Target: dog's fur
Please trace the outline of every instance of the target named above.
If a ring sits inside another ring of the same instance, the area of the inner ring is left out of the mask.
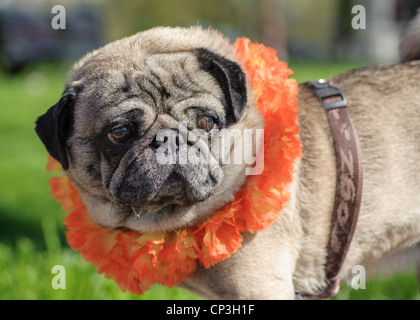
[[[245,180],[245,165],[223,165],[209,161],[205,169],[173,167],[167,172],[151,160],[151,149],[157,130],[163,128],[175,129],[179,120],[185,119],[193,129],[200,115],[188,113],[189,107],[201,106],[217,115],[220,127],[245,129],[263,127],[263,121],[256,111],[252,89],[237,68],[240,64],[227,40],[216,32],[195,27],[188,29],[156,28],[113,43],[88,55],[75,65],[71,73],[62,100],[37,121],[37,132],[51,154],[60,161],[75,184],[92,217],[99,223],[110,228],[120,227],[142,231],[170,230],[197,223],[231,200]],[[330,80],[332,85],[339,87],[347,97],[349,114],[357,130],[363,155],[364,176],[362,202],[359,220],[352,244],[340,275],[343,280],[351,279],[353,265],[363,265],[369,274],[411,264],[420,258],[420,169],[420,61],[402,64],[369,67],[345,73]],[[255,234],[244,234],[244,246],[228,259],[208,269],[199,268],[192,279],[181,285],[206,298],[253,299],[293,299],[296,291],[307,294],[315,293],[326,286],[324,268],[336,182],[335,158],[331,134],[326,115],[308,83],[299,86],[299,121],[303,158],[296,164],[297,172],[290,187],[291,197],[290,203],[273,226]],[[139,121],[134,142],[119,150],[110,145],[103,130],[119,119],[120,114],[133,109],[142,111],[130,117]],[[174,86],[173,82],[189,80],[189,84]],[[193,99],[187,104],[181,104],[187,97]],[[130,212],[133,208],[139,213],[139,218]],[[163,188],[167,182],[175,189]],[[169,179],[175,171],[176,181]],[[161,189],[164,196],[158,198]]]
[[[340,275],[343,281],[351,279],[353,265],[365,266],[368,276],[377,272],[406,267],[420,258],[420,199],[418,195],[420,188],[420,171],[417,164],[420,159],[420,131],[417,126],[420,119],[420,95],[417,91],[420,78],[420,61],[401,65],[371,67],[346,73],[330,80],[343,91],[348,101],[348,112],[354,123],[359,136],[363,157],[364,183],[360,216],[351,246]],[[299,121],[303,155],[291,190],[293,195],[288,209],[283,212],[279,220],[269,229],[247,236],[248,240],[242,249],[228,260],[207,270],[202,269],[186,286],[198,288],[200,294],[213,298],[293,298],[295,291],[313,294],[325,286],[324,267],[331,215],[334,203],[336,175],[334,149],[326,114],[308,83],[300,85],[299,104]]]

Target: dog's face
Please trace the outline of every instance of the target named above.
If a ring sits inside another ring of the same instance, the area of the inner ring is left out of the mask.
[[[111,44],[88,55],[75,65],[64,93],[59,102],[38,119],[36,131],[51,155],[60,162],[76,186],[89,213],[97,223],[109,228],[122,227],[145,232],[176,229],[199,222],[230,200],[245,180],[245,168],[247,164],[222,161],[236,147],[233,140],[228,142],[228,150],[221,156],[222,149],[216,141],[225,131],[234,129],[241,133],[246,129],[262,128],[262,121],[253,104],[248,102],[250,94],[245,75],[238,64],[232,60],[233,52],[227,41],[214,32],[197,28],[179,29],[160,28],[135,35]]]

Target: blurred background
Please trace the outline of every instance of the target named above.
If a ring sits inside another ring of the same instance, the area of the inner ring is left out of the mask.
[[[96,273],[95,267],[84,262],[78,253],[72,251],[66,244],[63,223],[64,213],[50,195],[48,181],[51,176],[45,169],[47,154],[34,132],[34,123],[37,117],[58,101],[63,90],[67,71],[74,62],[88,52],[109,42],[155,26],[184,26],[199,25],[218,29],[232,40],[244,36],[276,49],[280,58],[287,61],[294,72],[294,77],[300,82],[330,77],[348,70],[370,64],[399,62],[398,49],[403,31],[420,6],[420,0],[240,0],[121,0],[76,0],[58,1],[36,0],[0,0],[0,299],[197,299],[198,297],[178,288],[168,289],[156,285],[143,296],[122,293],[113,282]],[[336,299],[420,299],[414,269],[407,273],[390,277],[378,277],[368,282],[365,290],[354,290],[344,285]],[[51,285],[52,276],[51,270],[54,265],[63,265],[66,269],[66,290],[54,290]],[[366,29],[355,29],[351,26],[355,14],[351,12],[354,5],[363,5],[366,11]],[[52,13],[52,7],[62,5],[65,9],[65,21],[57,19],[59,12]],[[65,25],[64,29],[53,28],[52,22],[55,17],[55,25]]]

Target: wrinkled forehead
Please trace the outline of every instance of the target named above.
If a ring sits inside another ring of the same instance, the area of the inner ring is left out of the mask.
[[[106,59],[100,57],[86,66],[83,73],[81,97],[88,99],[90,104],[94,104],[98,109],[111,105],[117,105],[128,98],[136,96],[141,97],[147,104],[152,104],[159,109],[164,107],[164,102],[183,100],[193,95],[209,93],[214,96],[222,97],[222,91],[213,77],[201,68],[193,51],[184,52],[156,54],[145,57],[140,56],[136,58],[131,57],[111,56]]]
[[[193,51],[165,53],[146,56],[128,57],[115,56],[106,58],[100,57],[90,63],[82,70],[83,78],[79,81],[83,84],[77,103],[84,106],[79,108],[82,113],[95,114],[99,117],[110,117],[134,108],[140,109],[150,117],[155,113],[171,113],[171,109],[181,109],[185,107],[195,105],[218,109],[221,113],[225,112],[220,102],[223,98],[223,93],[213,76],[201,69],[200,65]],[[88,115],[78,115],[84,118]]]

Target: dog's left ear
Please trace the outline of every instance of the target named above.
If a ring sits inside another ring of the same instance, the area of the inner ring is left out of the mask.
[[[36,122],[36,126],[35,130],[41,141],[42,141],[50,155],[55,159],[60,162],[64,170],[68,170],[69,166],[69,163],[67,155],[66,146],[68,139],[73,131],[74,111],[74,107],[76,95],[72,89],[67,89],[63,94],[58,103],[51,107],[44,115],[40,116]]]
[[[221,87],[227,103],[226,110],[226,117],[228,124],[237,122],[244,113],[247,101],[246,76],[238,64],[204,48],[199,48],[196,52],[197,57],[202,69],[210,73],[214,77]]]

